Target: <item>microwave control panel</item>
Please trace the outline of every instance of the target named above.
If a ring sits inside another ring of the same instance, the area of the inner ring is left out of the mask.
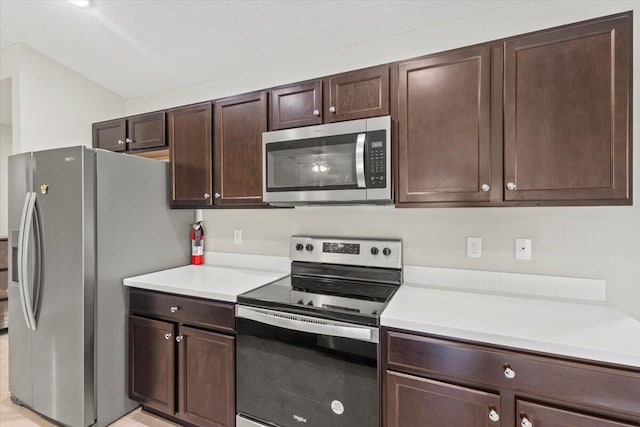
[[[367,188],[386,188],[386,138],[385,131],[368,132],[366,146],[367,146],[366,179],[366,184]]]

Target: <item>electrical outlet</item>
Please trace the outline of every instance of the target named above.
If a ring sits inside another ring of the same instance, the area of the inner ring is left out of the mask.
[[[242,244],[242,230],[238,229],[234,230],[234,244]]]
[[[467,247],[467,258],[481,258],[482,254],[482,239],[479,237],[466,237]]]
[[[515,258],[518,260],[532,260],[532,239],[515,239]]]

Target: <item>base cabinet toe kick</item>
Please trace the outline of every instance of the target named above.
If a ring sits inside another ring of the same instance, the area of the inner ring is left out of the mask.
[[[381,332],[383,398],[383,426],[388,427],[448,426],[552,427],[565,426],[596,427],[621,427],[640,426],[640,368],[613,366],[602,363],[579,361],[551,355],[544,355],[455,340],[382,327]]]

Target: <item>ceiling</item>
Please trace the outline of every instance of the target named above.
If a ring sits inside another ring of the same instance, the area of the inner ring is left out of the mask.
[[[127,99],[245,72],[380,38],[421,28],[511,5],[518,1],[498,0],[444,1],[339,1],[325,0],[305,1],[283,0],[279,1],[155,0],[92,0],[89,8],[80,8],[62,0],[0,0],[0,48],[21,42],[39,51]]]

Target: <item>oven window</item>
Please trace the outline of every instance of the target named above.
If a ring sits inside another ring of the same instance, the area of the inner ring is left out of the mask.
[[[271,143],[266,145],[267,191],[323,190],[332,189],[346,189],[357,188],[357,183],[355,161],[355,154],[357,134],[350,134],[329,137],[308,139],[290,142]]]
[[[237,344],[236,359],[237,373],[236,384],[238,413],[259,422],[286,427],[378,427],[379,423],[377,368],[377,344],[363,341],[320,335],[280,328],[237,317]]]

